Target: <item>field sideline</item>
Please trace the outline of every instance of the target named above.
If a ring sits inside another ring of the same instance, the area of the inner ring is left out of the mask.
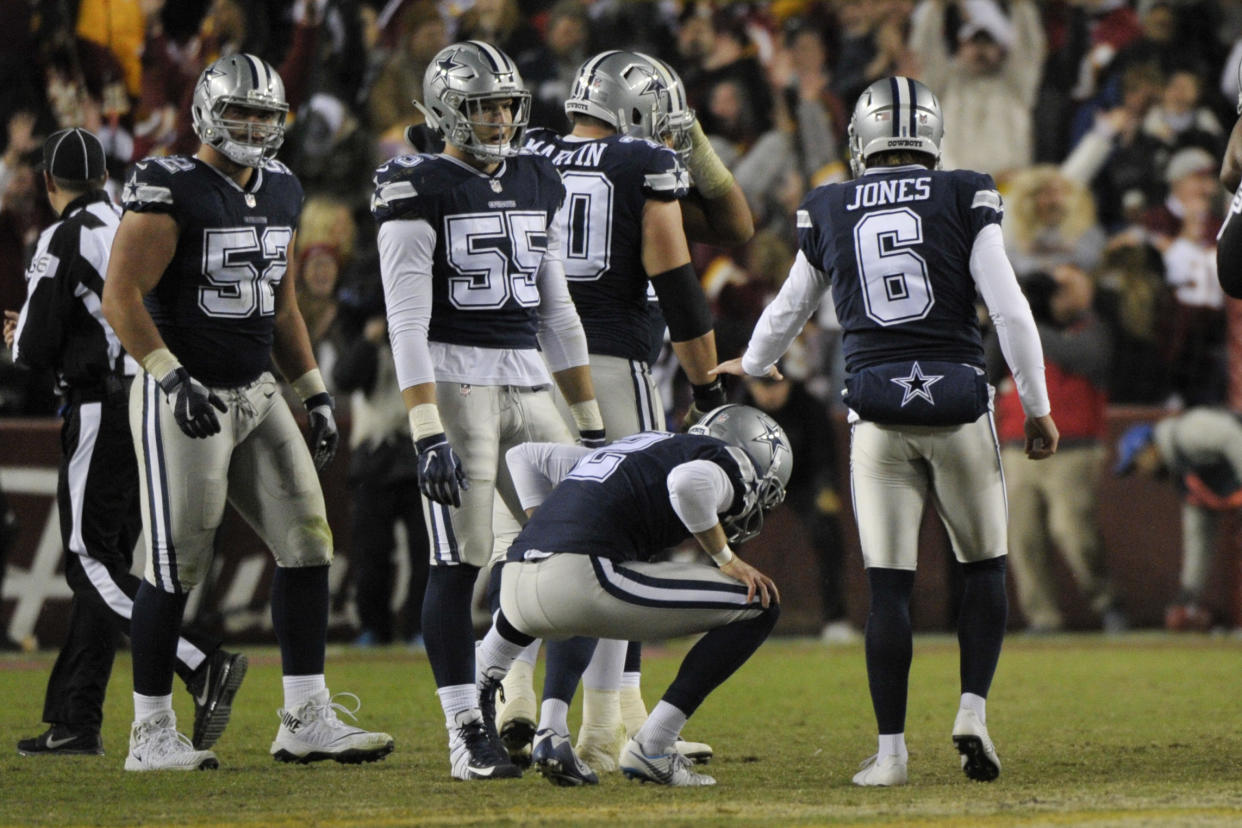
[[[359,767],[278,765],[267,756],[280,702],[278,656],[274,648],[249,648],[251,670],[238,696],[230,728],[217,746],[221,770],[188,774],[127,774],[122,771],[131,716],[129,655],[118,657],[105,712],[104,740],[108,756],[55,759],[17,757],[15,741],[38,732],[43,690],[54,655],[0,656],[0,825],[251,824],[255,825],[728,824],[777,825],[1242,825],[1242,666],[1238,640],[1137,633],[1115,640],[1092,635],[1008,639],[989,702],[989,725],[1005,768],[995,784],[972,783],[961,774],[949,736],[957,701],[957,642],[946,635],[916,637],[907,737],[911,753],[910,787],[887,790],[855,788],[849,776],[876,747],[861,645],[828,649],[810,639],[773,639],[702,707],[686,736],[712,743],[718,756],[709,767],[720,783],[710,789],[666,790],[608,775],[596,789],[559,789],[532,773],[512,782],[462,783],[450,780],[442,719],[426,659],[398,647],[364,651],[330,647],[328,673],[330,688],[362,697],[361,723],[396,736],[397,750],[382,763]],[[688,641],[648,651],[644,689],[650,705],[671,678]],[[178,680],[174,702],[186,732],[192,720],[192,703]]]

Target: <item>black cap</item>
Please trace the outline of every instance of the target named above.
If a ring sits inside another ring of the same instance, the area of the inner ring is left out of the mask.
[[[43,160],[41,168],[49,172],[53,178],[71,182],[90,182],[106,177],[105,155],[101,142],[93,133],[81,128],[70,128],[57,131],[47,138],[43,146]]]

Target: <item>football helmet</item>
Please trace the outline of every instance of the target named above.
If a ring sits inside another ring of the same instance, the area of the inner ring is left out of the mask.
[[[202,72],[193,93],[191,107],[193,129],[202,142],[209,145],[234,162],[245,166],[258,167],[273,157],[283,142],[288,108],[283,81],[270,64],[258,57],[243,52],[217,59]],[[226,117],[230,108],[245,108],[270,117],[262,121]]]
[[[444,48],[432,59],[423,77],[423,102],[414,101],[415,105],[424,115],[429,126],[439,132],[447,142],[484,161],[497,161],[516,155],[520,151],[529,119],[531,95],[524,85],[516,64],[502,51],[482,41],[463,41]],[[513,102],[512,124],[497,133],[499,140],[487,141],[479,138],[478,130],[494,130],[497,123],[484,117],[483,108],[484,103],[510,98]]]
[[[679,77],[662,61],[638,52],[609,50],[590,58],[579,68],[573,88],[563,107],[567,115],[584,114],[594,117],[612,126],[619,134],[647,139],[661,143],[671,138],[678,151],[680,143],[689,151],[689,132],[695,113],[687,106],[684,87]]]
[[[695,425],[689,429],[689,433],[714,437],[728,444],[730,453],[739,463],[746,485],[742,507],[738,513],[724,517],[721,522],[731,544],[740,544],[759,534],[765,513],[783,501],[792,470],[792,455],[789,441],[783,429],[768,415],[753,407],[728,403],[709,412]]]
[[[895,76],[875,81],[860,95],[847,128],[851,167],[855,176],[861,175],[869,157],[876,153],[889,150],[909,150],[929,154],[939,164],[943,125],[942,109],[934,93],[922,83],[907,77]]]

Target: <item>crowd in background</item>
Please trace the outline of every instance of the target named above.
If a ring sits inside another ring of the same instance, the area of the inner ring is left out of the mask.
[[[630,48],[662,57],[680,73],[703,127],[742,187],[755,216],[756,236],[741,249],[695,248],[695,265],[714,308],[721,359],[738,355],[766,301],[778,290],[796,251],[794,212],[809,188],[848,177],[847,118],[860,91],[877,78],[896,73],[920,78],[938,94],[944,111],[943,165],[993,174],[1005,199],[1008,252],[1041,323],[1064,333],[1090,326],[1091,369],[1086,374],[1102,401],[1179,408],[1195,405],[1242,407],[1242,382],[1230,382],[1230,365],[1241,366],[1242,326],[1216,279],[1214,244],[1228,201],[1216,175],[1235,116],[1242,45],[1242,3],[1219,0],[779,0],[763,3],[595,0],[2,0],[0,12],[0,308],[17,309],[25,297],[24,262],[39,232],[53,220],[35,167],[43,137],[61,127],[84,126],[102,137],[114,189],[130,164],[146,156],[190,152],[198,145],[189,120],[189,98],[202,67],[224,53],[251,51],[278,67],[286,85],[292,124],[279,158],[297,173],[308,195],[291,269],[324,375],[384,318],[374,231],[368,208],[374,167],[390,156],[411,151],[404,128],[422,121],[415,107],[427,63],[440,48],[461,38],[489,41],[514,57],[533,96],[531,125],[568,129],[562,106],[581,61],[604,48]],[[785,372],[827,406],[839,410],[839,356],[830,307],[786,361]],[[20,374],[0,356],[0,415],[51,415],[56,405],[48,378]],[[689,395],[670,380],[666,403],[686,405]]]

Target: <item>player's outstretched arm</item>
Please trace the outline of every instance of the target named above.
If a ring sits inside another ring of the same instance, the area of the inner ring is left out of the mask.
[[[731,247],[746,243],[754,236],[754,219],[741,188],[713,149],[700,124],[696,119],[691,129],[692,148],[687,164],[695,185],[689,196],[682,201],[685,233],[692,241]]]

